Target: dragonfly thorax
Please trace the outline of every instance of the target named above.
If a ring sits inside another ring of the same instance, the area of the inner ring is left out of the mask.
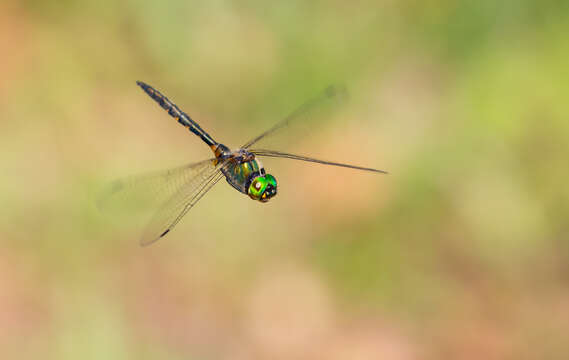
[[[275,178],[271,175],[266,173],[260,161],[250,152],[244,149],[239,149],[232,152],[228,155],[223,155],[220,157],[228,160],[228,164],[222,169],[227,181],[231,186],[255,200],[265,202],[277,194],[277,183]]]

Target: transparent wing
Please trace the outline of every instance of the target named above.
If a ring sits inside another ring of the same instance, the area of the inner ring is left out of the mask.
[[[126,201],[132,201],[137,200],[137,205],[141,205],[147,203],[150,205],[155,205],[163,202],[175,193],[179,191],[181,187],[192,181],[196,175],[202,174],[205,169],[213,169],[213,159],[209,159],[198,162],[187,164],[176,168],[138,175],[116,180],[109,184],[102,192],[99,197],[97,202],[99,209],[104,211]]]
[[[163,237],[175,227],[183,217],[212,187],[224,177],[221,170],[227,162],[223,162],[215,167],[211,166],[203,169],[169,198],[160,208],[149,223],[139,243],[143,246],[151,244]]]
[[[340,86],[330,86],[317,96],[303,104],[288,116],[263,133],[252,139],[242,146],[242,148],[247,149],[261,140],[272,135],[282,128],[286,126],[291,122],[293,122],[305,120],[312,115],[314,111],[326,105],[335,103],[347,97],[347,91],[344,86],[338,85]]]
[[[386,174],[388,173],[383,170],[376,169],[335,162],[321,160],[309,157],[287,153],[282,152],[278,151],[261,149],[255,150],[248,150],[257,156],[271,157],[284,158],[304,161],[309,162],[319,163],[320,164],[336,166],[354,169]]]

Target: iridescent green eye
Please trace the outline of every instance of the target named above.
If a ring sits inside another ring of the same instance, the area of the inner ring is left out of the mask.
[[[266,174],[265,177],[269,183],[270,184],[276,189],[277,185],[277,182],[275,177],[270,174]]]
[[[257,176],[251,183],[248,190],[248,194],[252,199],[256,200],[260,200],[266,188],[268,183],[267,179],[263,176]]]
[[[272,198],[273,197],[277,194],[277,183],[275,178],[271,175],[266,173],[265,178],[267,182],[267,185],[261,197],[260,201],[265,202]]]
[[[269,174],[265,175],[256,177],[251,183],[248,190],[248,194],[252,199],[262,201],[260,202],[265,202],[277,194],[277,183],[275,178]]]

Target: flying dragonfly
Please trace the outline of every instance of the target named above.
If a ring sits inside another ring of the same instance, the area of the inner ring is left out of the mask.
[[[338,98],[346,90],[340,87],[329,87],[320,94],[303,104],[295,111],[272,127],[252,139],[236,150],[231,150],[225,145],[216,141],[195,121],[159,91],[151,86],[141,81],[137,81],[137,85],[183,126],[196,135],[212,150],[214,157],[177,168],[139,178],[134,180],[127,179],[114,182],[105,197],[122,191],[134,185],[146,182],[160,184],[155,191],[166,193],[167,199],[153,217],[148,225],[140,242],[142,246],[152,244],[169,233],[195,204],[215,185],[224,178],[234,188],[254,200],[266,203],[277,194],[277,179],[272,175],[267,173],[258,157],[269,157],[284,158],[308,162],[354,169],[380,174],[387,174],[387,171],[324,160],[273,150],[251,148],[256,144],[274,134],[294,120],[301,118],[326,102]]]

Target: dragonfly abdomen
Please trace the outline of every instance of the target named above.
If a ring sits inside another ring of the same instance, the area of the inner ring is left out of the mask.
[[[183,126],[188,128],[193,133],[201,138],[204,142],[210,146],[218,144],[213,138],[206,132],[193,120],[185,113],[179,109],[177,105],[172,102],[165,96],[151,86],[141,81],[137,81],[137,84],[154,100]]]

